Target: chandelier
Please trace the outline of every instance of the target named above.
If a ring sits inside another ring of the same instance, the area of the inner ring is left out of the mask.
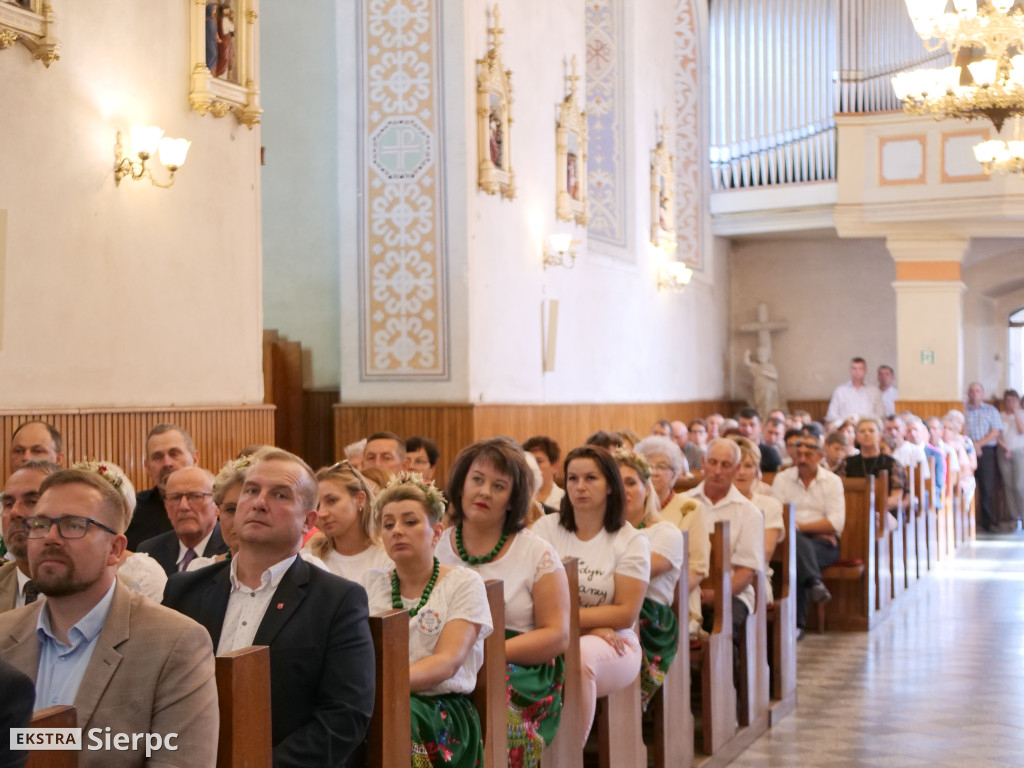
[[[1009,141],[998,140],[990,140],[979,143],[973,146],[973,150],[976,160],[981,164],[986,176],[994,172],[1005,174],[1024,174],[1024,140],[1021,140],[1021,126],[1018,118],[1014,118],[1014,124],[1013,139]]]
[[[902,101],[906,113],[964,120],[989,119],[998,132],[1008,117],[1024,114],[1024,13],[1014,0],[953,0],[954,12],[946,12],[947,0],[905,0],[914,27],[930,52],[945,45],[953,55],[954,66],[901,72],[891,79],[895,94]]]

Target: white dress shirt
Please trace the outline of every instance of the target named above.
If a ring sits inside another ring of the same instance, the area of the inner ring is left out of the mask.
[[[798,467],[793,467],[776,474],[772,487],[772,495],[784,505],[792,501],[795,505],[795,520],[798,526],[826,519],[830,522],[837,536],[841,534],[845,524],[845,499],[843,483],[839,477],[830,471],[819,467],[816,476],[807,487],[799,477]]]
[[[884,390],[880,390],[881,397],[884,408],[884,415],[888,416],[896,413],[896,401],[899,399],[897,387],[891,386]]]
[[[872,416],[881,419],[885,416],[882,396],[878,388],[869,384],[865,384],[858,388],[853,385],[851,380],[835,388],[825,417],[826,423],[853,417]]]
[[[252,645],[256,633],[270,604],[277,587],[284,575],[296,559],[296,554],[277,563],[264,571],[261,576],[261,585],[254,589],[247,586],[237,579],[238,560],[234,558],[229,562],[231,589],[217,650],[217,656]]]

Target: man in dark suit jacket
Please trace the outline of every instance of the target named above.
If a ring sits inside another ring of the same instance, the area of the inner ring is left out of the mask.
[[[162,423],[152,427],[146,438],[144,465],[153,483],[153,487],[136,493],[136,505],[132,520],[126,532],[128,550],[136,552],[141,543],[162,533],[171,531],[172,527],[164,502],[167,482],[170,474],[179,469],[196,465],[200,458],[189,432],[177,425]]]
[[[148,539],[139,545],[137,551],[147,553],[160,564],[168,575],[184,571],[196,557],[213,557],[228,551],[228,547],[223,540],[217,520],[218,511],[212,495],[213,477],[207,470],[197,467],[187,467],[173,472],[168,476],[164,500],[174,530]]]
[[[372,712],[375,678],[374,654],[368,627],[368,606],[365,591],[358,585],[309,564],[297,556],[304,535],[316,521],[317,489],[314,473],[300,458],[276,449],[263,455],[248,473],[234,518],[241,546],[235,558],[189,573],[180,574],[168,579],[164,602],[207,627],[217,653],[222,654],[252,645],[270,646],[273,768],[335,768],[349,765],[365,734]]]
[[[7,734],[11,728],[24,728],[29,726],[32,717],[35,698],[35,689],[33,680],[13,666],[0,659],[0,691],[4,692],[0,699],[0,734]],[[0,741],[0,768],[20,768],[26,764],[29,756],[27,750],[8,750],[8,741]]]

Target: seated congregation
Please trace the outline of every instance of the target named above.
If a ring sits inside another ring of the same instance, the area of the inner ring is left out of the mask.
[[[347,447],[345,460],[314,472],[302,458],[272,446],[247,446],[215,475],[201,466],[193,437],[179,425],[159,424],[146,436],[144,466],[154,486],[139,493],[113,461],[78,462],[65,469],[61,433],[45,422],[24,422],[13,436],[1,510],[5,562],[0,567],[0,670],[16,725],[64,724],[109,733],[177,734],[176,741],[141,742],[118,754],[118,765],[259,766],[648,766],[725,765],[796,705],[796,645],[806,629],[869,630],[941,560],[973,536],[972,452],[955,412],[929,430],[913,415],[843,420],[828,433],[806,414],[772,413],[763,427],[756,411],[744,408],[733,421],[715,414],[689,423],[659,421],[645,438],[630,430],[600,431],[565,455],[550,436],[495,437],[466,446],[453,461],[442,491],[434,440],[379,431]],[[109,751],[14,753],[12,765],[111,765]],[[844,455],[832,463],[827,445],[844,445]]]

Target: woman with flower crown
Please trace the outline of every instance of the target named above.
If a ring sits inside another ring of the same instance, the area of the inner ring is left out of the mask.
[[[584,746],[592,724],[598,698],[625,687],[635,680],[640,670],[642,654],[638,637],[634,631],[650,576],[651,565],[649,540],[625,522],[624,510],[625,493],[618,468],[611,454],[603,448],[587,445],[572,450],[565,459],[566,496],[562,500],[560,514],[546,516],[534,524],[533,531],[553,544],[560,557],[577,557],[579,561],[580,646],[582,669],[583,732],[579,744]]]
[[[555,737],[561,716],[564,657],[569,635],[568,617],[569,593],[564,568],[554,546],[524,527],[533,494],[534,478],[522,449],[508,438],[496,438],[475,443],[462,451],[453,463],[448,486],[451,502],[449,514],[452,525],[443,532],[436,553],[442,565],[475,569],[485,580],[501,578],[504,586],[508,716],[508,767],[539,766],[542,750]]]
[[[402,473],[387,485],[375,502],[375,514],[381,526],[385,550],[394,563],[393,570],[371,570],[360,578],[368,593],[370,614],[393,609],[408,609],[411,618],[409,643],[412,735],[411,767],[446,766],[450,768],[472,768],[483,764],[482,732],[479,717],[470,699],[483,658],[483,641],[493,630],[484,581],[471,569],[442,566],[433,553],[442,532],[441,520],[445,511],[445,498],[432,483],[426,485],[419,475]]]
[[[640,611],[640,639],[644,657],[641,669],[642,704],[645,710],[652,697],[662,685],[666,674],[678,650],[679,626],[672,606],[684,556],[682,532],[676,526],[662,519],[658,513],[660,505],[651,481],[652,469],[642,454],[619,450],[614,455],[624,484],[626,518],[629,523],[647,537],[651,548],[651,564],[650,579]]]
[[[383,549],[374,515],[374,491],[365,477],[346,460],[317,471],[319,495],[317,526],[319,530],[305,545],[300,554],[305,558],[312,556],[323,562],[330,571],[342,577],[357,581],[364,572],[374,569],[389,569],[394,565]]]
[[[187,566],[186,571],[192,571],[235,556],[238,551],[240,543],[235,527],[235,513],[243,484],[248,471],[257,461],[256,454],[245,454],[236,459],[230,460],[223,466],[214,479],[212,488],[213,500],[218,510],[218,519],[223,540],[230,550],[226,553],[208,557],[197,557]]]

